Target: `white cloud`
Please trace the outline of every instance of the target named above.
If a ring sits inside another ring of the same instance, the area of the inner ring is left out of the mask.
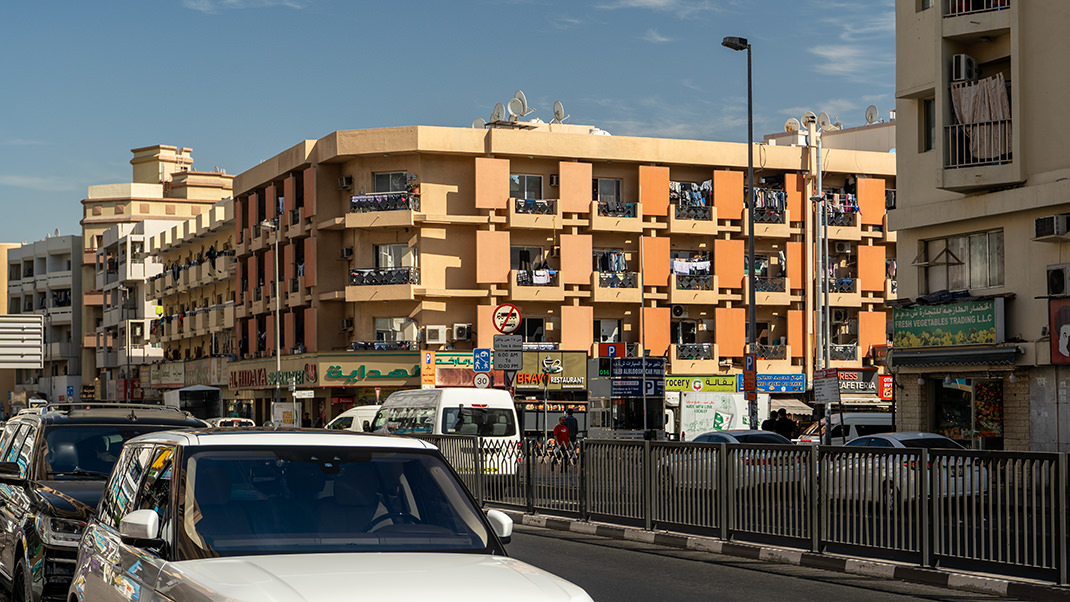
[[[654,29],[650,29],[640,38],[646,41],[657,44],[670,42],[673,41],[672,39],[661,35],[658,31]]]
[[[10,175],[0,174],[0,186],[4,186],[16,188],[21,188],[38,191],[49,192],[62,192],[71,191],[77,189],[70,182],[54,177],[43,177],[19,175]]]
[[[717,2],[710,0],[611,0],[598,5],[597,8],[610,10],[623,9],[639,9],[673,13],[682,18],[699,12],[714,11],[720,8]]]
[[[895,50],[895,17],[893,0],[881,0],[862,3],[833,0],[815,0],[812,4],[812,13],[821,16],[820,21],[827,43],[810,48],[809,52],[822,59],[814,67],[815,71],[856,83],[871,84],[882,84],[894,80]]]
[[[200,11],[206,13],[215,13],[221,10],[257,8],[263,8],[275,6],[282,6],[297,9],[301,9],[305,7],[307,3],[303,0],[182,0],[183,6],[189,9]]]
[[[577,18],[562,16],[557,16],[550,19],[550,22],[553,27],[560,30],[573,28],[582,25],[583,21]]]

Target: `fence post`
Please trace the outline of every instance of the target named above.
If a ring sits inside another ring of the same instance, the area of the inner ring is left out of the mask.
[[[1056,521],[1056,532],[1058,536],[1059,580],[1059,585],[1064,586],[1068,585],[1070,565],[1067,555],[1067,519],[1068,505],[1067,501],[1068,481],[1069,476],[1068,471],[1067,453],[1059,453],[1058,458],[1058,488],[1056,492],[1056,498],[1058,502],[1058,515]]]
[[[581,520],[586,522],[590,519],[589,506],[587,495],[587,486],[586,439],[579,439],[579,508]]]
[[[932,531],[931,519],[932,515],[930,511],[933,502],[930,498],[930,488],[931,470],[929,464],[929,454],[927,449],[921,448],[919,463],[920,476],[918,487],[920,517],[919,526],[919,538],[922,567],[933,567],[930,535]]]
[[[475,449],[474,449],[476,477],[477,499],[480,507],[485,506],[485,485],[484,462],[483,454],[482,437],[476,436],[474,440]]]
[[[820,525],[821,493],[819,475],[819,445],[810,445],[808,458],[810,505],[810,517],[811,551],[818,554],[821,550],[820,544],[821,540]]]
[[[724,541],[729,541],[729,501],[731,497],[729,491],[727,444],[723,443],[718,443],[716,448],[717,488],[720,530],[720,538]]]
[[[646,438],[643,442],[643,448],[641,464],[641,483],[643,499],[643,507],[644,529],[649,531],[653,529],[652,510],[652,495],[651,460],[651,441]]]
[[[534,500],[533,468],[534,454],[532,448],[532,438],[525,438],[523,448],[526,478],[525,481],[525,493],[527,512],[529,514],[535,514]]]

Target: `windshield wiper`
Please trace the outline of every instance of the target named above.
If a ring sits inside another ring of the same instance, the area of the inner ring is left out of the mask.
[[[92,471],[80,469],[69,471],[53,471],[49,474],[54,477],[57,476],[65,476],[86,477],[104,479],[109,478],[110,474],[97,471]]]

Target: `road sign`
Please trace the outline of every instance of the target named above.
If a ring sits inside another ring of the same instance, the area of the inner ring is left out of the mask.
[[[66,393],[68,397],[73,397],[74,395],[74,386],[67,386],[66,389]]]
[[[839,377],[837,369],[814,370],[814,399],[816,403],[838,403],[840,399]]]
[[[473,371],[477,373],[483,373],[490,372],[491,368],[491,350],[488,348],[475,348],[473,351]]]
[[[510,303],[504,303],[499,305],[494,309],[493,316],[493,324],[496,330],[503,334],[510,334],[516,331],[520,327],[522,316],[518,307]]]
[[[523,370],[523,355],[521,351],[496,351],[493,356],[493,365],[494,369],[509,371]]]
[[[491,382],[491,379],[489,374],[481,372],[474,375],[473,382],[474,386],[481,389],[484,389],[490,386]]]
[[[421,364],[421,388],[435,388],[436,382],[436,376],[435,351],[424,351]]]
[[[520,335],[507,335],[502,334],[493,336],[493,349],[496,351],[522,351],[523,345],[523,337]]]
[[[624,357],[625,353],[624,343],[599,343],[599,356],[602,357],[614,358],[619,357]]]
[[[612,397],[643,397],[643,379],[615,379],[611,381],[611,393]],[[659,377],[654,378],[649,378],[645,381],[646,387],[645,395],[648,397],[659,397],[664,395],[664,380]]]
[[[644,375],[644,358],[612,358],[611,373],[613,377],[636,378],[642,378]],[[664,377],[665,372],[665,360],[662,358],[645,358],[645,375],[648,379]]]
[[[748,392],[752,392],[757,390],[756,354],[749,353],[744,355],[743,391]]]
[[[292,391],[293,398],[299,398],[303,399],[308,398],[314,398],[314,391],[306,389],[304,390],[296,390]]]

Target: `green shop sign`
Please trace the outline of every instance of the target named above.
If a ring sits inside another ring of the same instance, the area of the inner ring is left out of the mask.
[[[710,376],[665,377],[665,391],[698,392],[737,392],[737,379],[736,375],[716,375]]]
[[[893,339],[895,348],[939,347],[994,344],[1004,342],[1004,298],[996,298],[978,301],[966,301],[937,305],[922,305],[905,308],[893,308]]]

